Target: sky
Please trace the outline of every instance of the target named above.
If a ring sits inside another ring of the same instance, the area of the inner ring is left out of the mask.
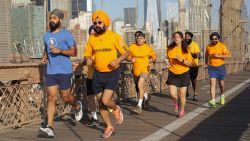
[[[103,10],[105,10],[110,16],[112,20],[113,20],[119,17],[123,19],[124,19],[123,14],[123,8],[130,7],[136,7],[136,0],[103,0]],[[212,14],[212,15],[216,15],[212,17],[212,26],[216,27],[218,24],[218,15],[219,5],[218,0],[212,0],[213,5]],[[178,4],[177,0],[161,0],[162,4],[162,19],[164,20],[168,18],[168,17],[172,17],[177,14],[176,13],[176,12],[167,13],[169,12],[166,9],[167,2],[172,1],[176,1]],[[143,0],[138,0],[138,21],[139,27],[141,27],[143,23]],[[95,8],[96,9],[101,9],[101,0],[94,0]],[[245,0],[248,2],[247,6],[248,10],[248,14],[250,17],[250,0]],[[164,12],[165,11],[167,12]]]

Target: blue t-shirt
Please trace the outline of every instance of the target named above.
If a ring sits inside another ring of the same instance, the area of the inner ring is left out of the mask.
[[[45,46],[45,50],[46,50],[48,55],[47,74],[70,74],[73,72],[72,68],[72,64],[70,60],[70,57],[65,55],[59,54],[55,54],[51,52],[50,47],[52,45],[53,45],[57,48],[64,50],[68,50],[71,48],[76,46],[76,44],[74,38],[71,33],[63,29],[62,29],[58,32],[54,33],[50,32],[46,32],[43,38]]]

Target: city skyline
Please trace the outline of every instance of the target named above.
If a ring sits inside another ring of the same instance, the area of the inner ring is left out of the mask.
[[[118,18],[122,18],[123,20],[123,8],[132,7],[136,7],[136,1],[134,0],[109,0],[109,2],[103,2],[103,10],[105,10],[110,16],[112,20],[114,20]],[[218,10],[219,12],[220,2],[217,0],[212,0],[212,5],[213,5],[211,13],[211,15],[213,15],[211,23],[212,24],[212,28],[218,27],[219,21],[219,15]],[[176,12],[169,12],[167,11],[167,7],[168,3],[170,3],[174,4],[174,2],[176,2],[178,7],[178,0],[161,0],[163,6],[164,5],[161,10],[163,11],[162,14],[162,20],[166,20],[170,19],[167,17],[174,17],[176,14]],[[144,0],[138,0],[138,27],[141,28],[143,27],[144,19]],[[96,9],[101,9],[101,1],[99,0],[94,0],[94,4]],[[246,0],[247,7],[248,13],[249,18],[250,16],[250,0]],[[188,1],[186,0],[187,5],[188,7]]]

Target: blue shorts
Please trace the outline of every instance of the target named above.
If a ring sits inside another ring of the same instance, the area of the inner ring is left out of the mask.
[[[211,66],[209,64],[208,69],[208,73],[210,77],[211,78],[215,78],[220,80],[224,80],[226,75],[226,71],[224,63],[223,65],[217,67]]]
[[[71,86],[71,82],[72,74],[47,74],[46,77],[46,84],[45,82],[46,86],[50,87],[48,86],[54,86],[58,85],[61,90],[66,90],[70,88]]]

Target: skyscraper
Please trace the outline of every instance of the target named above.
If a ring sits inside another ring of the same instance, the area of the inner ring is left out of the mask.
[[[0,0],[0,20],[1,18],[0,27],[0,61],[1,63],[5,62],[9,62],[10,58],[8,57],[10,57],[12,44],[11,43],[11,20],[10,16],[11,10],[11,1],[9,0]]]
[[[186,13],[185,0],[178,0],[179,4],[178,2],[179,10],[179,26],[178,30],[182,32],[185,32],[186,28],[187,30],[186,23]]]
[[[152,33],[149,33],[153,35],[153,42],[155,42],[158,35],[159,25],[158,11],[157,2],[156,0],[146,0],[148,1],[144,1],[144,7],[147,7],[145,12],[147,13],[144,13],[146,17],[146,22],[152,23],[152,29],[153,27]]]
[[[178,21],[178,9],[177,11],[178,7],[178,1],[174,0],[170,0],[166,1],[166,9],[167,9],[166,14],[166,18],[169,22],[171,20]]]
[[[211,18],[210,13],[211,5],[211,0],[190,0],[189,3],[189,30],[193,32],[197,32],[201,33],[201,30],[208,29],[211,27],[210,24],[211,21],[210,16]]]
[[[124,8],[124,20],[125,24],[130,24],[132,26],[136,26],[136,17],[137,19],[136,14],[136,8]]]
[[[72,1],[70,0],[50,0],[50,11],[52,11],[52,10],[57,8],[58,9],[65,11],[66,15],[65,16],[66,19],[71,19],[72,15]]]
[[[72,0],[72,18],[74,18],[78,17],[78,12],[83,11],[87,11],[87,0]]]
[[[146,28],[146,26],[147,14],[148,0],[144,0],[144,21],[143,25],[144,23],[144,28]]]
[[[87,0],[87,12],[92,12],[93,10],[93,0]]]

